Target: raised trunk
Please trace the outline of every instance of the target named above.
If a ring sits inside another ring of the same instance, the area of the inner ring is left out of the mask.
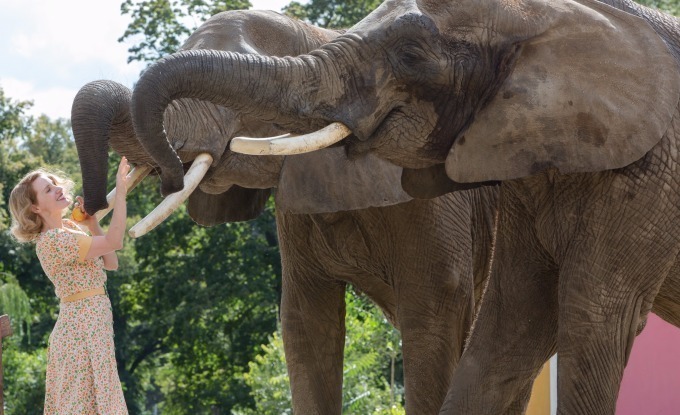
[[[134,126],[139,140],[161,168],[162,192],[164,196],[183,188],[183,172],[182,163],[168,141],[163,126],[163,113],[171,101],[181,98],[191,98],[209,101],[255,117],[263,120],[270,121],[296,132],[307,132],[317,129],[332,120],[329,114],[313,113],[319,107],[310,101],[320,95],[319,91],[324,89],[320,72],[321,65],[318,56],[307,55],[296,58],[268,57],[210,50],[191,50],[177,53],[163,59],[144,72],[134,90],[131,105]]]
[[[83,185],[83,194],[87,213],[91,215],[107,206],[106,202],[108,166],[108,152],[109,144],[120,154],[127,156],[131,164],[143,164],[152,162],[137,140],[133,129],[129,110],[132,92],[126,87],[113,81],[99,80],[87,84],[80,89],[73,102],[71,114],[72,128],[80,162]]]

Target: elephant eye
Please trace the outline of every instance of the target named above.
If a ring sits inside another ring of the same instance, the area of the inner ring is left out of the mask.
[[[402,64],[408,67],[415,66],[423,61],[423,57],[420,52],[411,47],[402,50],[399,55],[400,60]]]

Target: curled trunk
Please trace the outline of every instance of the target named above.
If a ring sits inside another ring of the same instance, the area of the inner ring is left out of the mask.
[[[99,80],[87,84],[80,89],[73,102],[71,114],[72,128],[80,162],[86,211],[91,215],[107,206],[106,197],[106,186],[108,170],[108,150],[110,143],[118,153],[128,156],[131,163],[136,164],[148,163],[152,160],[145,156],[143,149],[137,141],[132,126],[129,109],[132,92],[126,87],[113,81]]]
[[[312,106],[302,96],[309,97],[322,88],[317,59],[311,56],[278,58],[209,50],[191,50],[177,53],[163,59],[145,71],[137,84],[133,93],[131,108],[135,130],[140,142],[161,168],[163,196],[182,189],[183,172],[182,163],[167,139],[163,124],[163,115],[166,108],[174,99],[191,98],[208,101],[263,120],[272,121],[289,128],[311,131],[325,125],[329,120],[309,117]]]

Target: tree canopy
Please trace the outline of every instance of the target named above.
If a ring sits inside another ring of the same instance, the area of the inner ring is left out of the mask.
[[[676,16],[680,15],[680,0],[636,0],[638,3],[661,10],[662,11],[672,14]]]
[[[301,19],[318,26],[333,29],[339,29],[348,28],[361,20],[368,14],[381,4],[383,0],[310,0],[309,2],[303,3],[293,1],[283,8],[285,14]]]
[[[211,16],[222,11],[248,9],[253,5],[247,0],[217,0],[213,1],[199,0],[125,0],[121,6],[121,14],[130,16],[131,22],[119,40],[137,42],[128,49],[129,55],[128,62],[138,61],[147,62],[152,62],[163,56],[177,51],[184,41],[197,27]]]

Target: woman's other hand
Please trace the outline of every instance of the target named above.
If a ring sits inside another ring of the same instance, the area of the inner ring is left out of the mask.
[[[127,184],[128,178],[127,176],[130,170],[130,166],[127,161],[127,158],[123,156],[120,162],[116,178],[116,196],[121,195],[122,197],[126,197],[127,191]]]

